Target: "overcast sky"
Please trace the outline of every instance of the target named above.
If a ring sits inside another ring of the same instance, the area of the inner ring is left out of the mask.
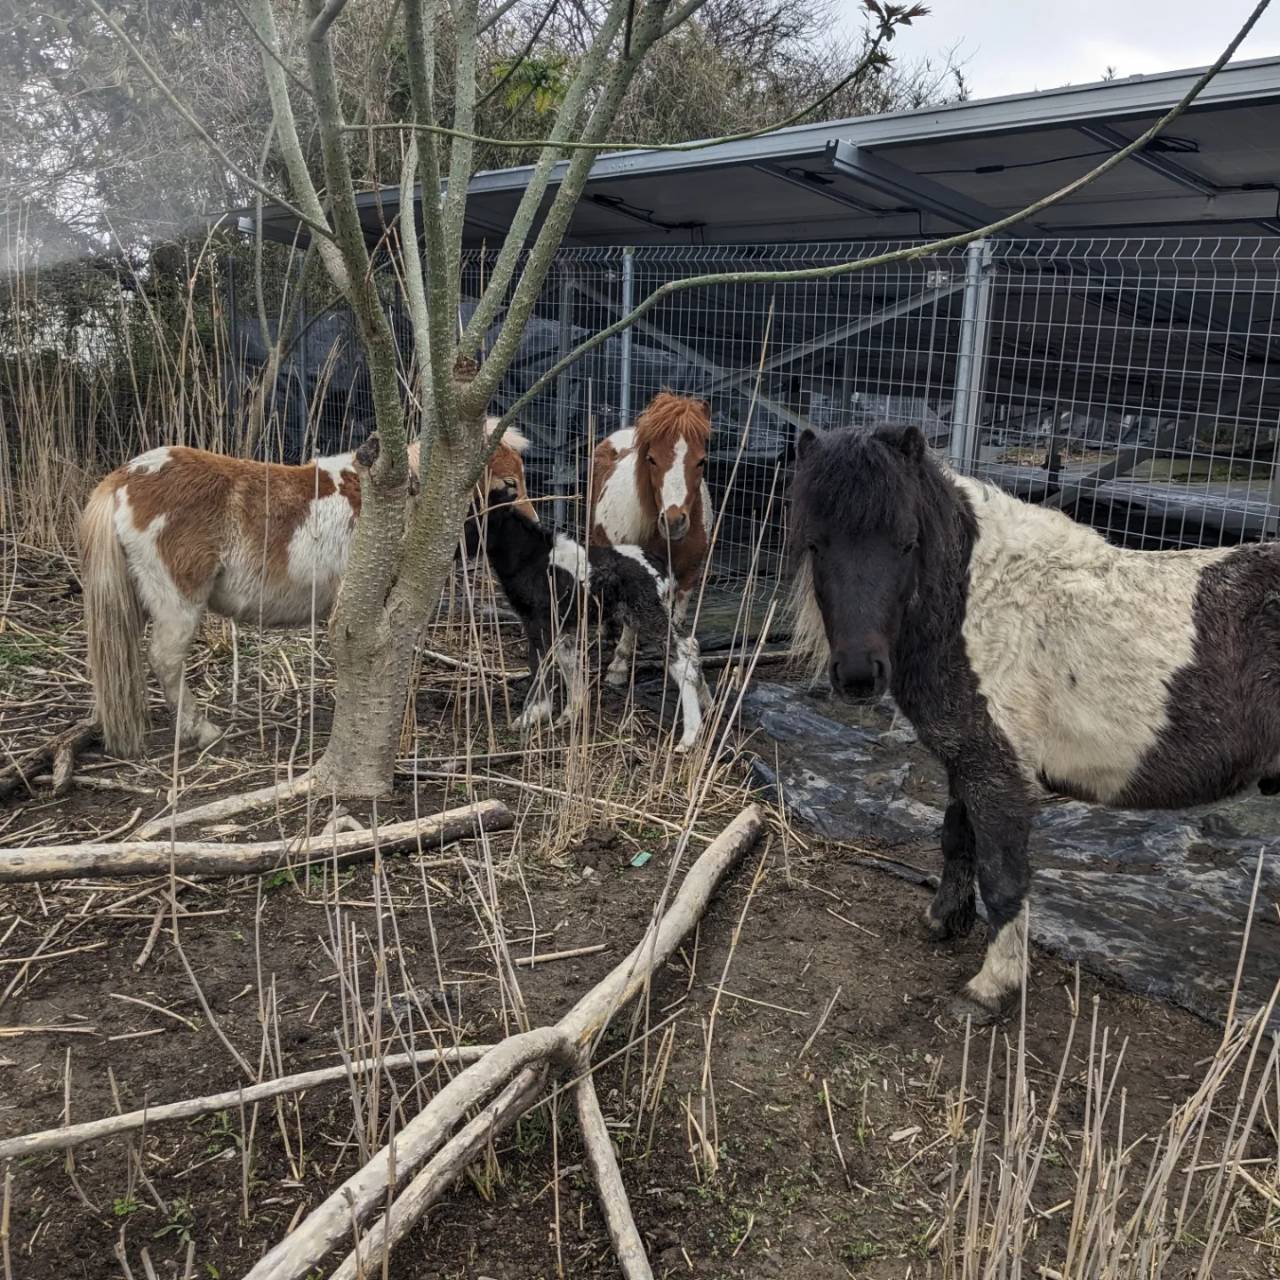
[[[978,98],[1100,80],[1109,65],[1120,76],[1205,65],[1215,58],[1254,6],[1254,0],[1076,0],[926,0],[931,13],[896,38],[897,53],[904,58],[932,55],[955,46],[974,94]],[[1270,6],[1236,56],[1236,60],[1280,54],[1280,4]],[[851,24],[860,22],[858,0],[842,0]]]

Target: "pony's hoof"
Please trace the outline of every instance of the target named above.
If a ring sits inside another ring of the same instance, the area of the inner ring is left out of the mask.
[[[604,677],[604,683],[610,687],[617,689],[626,688],[629,683],[629,670],[616,670],[609,668]]]
[[[696,738],[692,739],[682,740],[675,745],[673,749],[673,753],[679,755],[684,755],[690,752],[693,748],[696,742]]]
[[[203,750],[213,745],[224,735],[224,729],[209,721],[204,721],[193,728],[188,736],[189,740],[199,749]]]
[[[966,938],[972,931],[976,918],[976,909],[974,900],[971,896],[966,903],[939,918],[934,914],[932,903],[926,910],[923,917],[924,934],[928,941],[936,943]]]
[[[971,1019],[973,1026],[985,1026],[993,1024],[1000,1019],[1002,1011],[1000,1007],[993,1008],[966,994],[962,994],[949,1001],[948,1014],[957,1021],[963,1024],[967,1019]]]
[[[551,722],[551,714],[548,709],[540,707],[533,710],[525,710],[513,720],[513,726],[520,734],[527,735],[538,727]]]

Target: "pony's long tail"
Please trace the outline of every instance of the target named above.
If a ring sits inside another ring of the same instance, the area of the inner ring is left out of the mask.
[[[126,758],[140,754],[149,722],[146,698],[146,677],[140,646],[145,620],[114,525],[114,489],[106,479],[92,493],[80,520],[81,569],[88,640],[88,661],[94,694],[96,720],[102,730],[107,751]]]

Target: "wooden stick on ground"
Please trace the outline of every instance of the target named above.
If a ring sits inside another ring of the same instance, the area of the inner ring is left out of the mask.
[[[492,1049],[490,1045],[391,1054],[296,1074],[203,1097],[163,1104],[0,1141],[0,1162],[47,1151],[68,1149],[88,1142],[109,1138],[146,1127],[215,1113],[288,1093],[299,1092],[326,1084],[346,1081],[352,1073],[359,1075],[375,1070],[434,1064],[443,1061],[466,1063],[477,1061]]]
[[[18,757],[0,771],[0,801],[25,785],[52,763],[55,795],[64,794],[69,785],[77,753],[100,742],[100,728],[90,719],[79,722]]]
[[[0,851],[0,883],[43,881],[85,876],[118,877],[167,873],[172,867],[178,875],[230,876],[267,873],[284,866],[298,867],[310,862],[351,862],[372,857],[376,848],[384,854],[419,845],[428,850],[484,831],[510,830],[515,818],[501,801],[489,800],[443,812],[435,816],[389,824],[376,832],[348,832],[313,841],[303,838],[238,844],[198,841],[127,841],[118,843],[36,847]]]
[[[205,824],[255,808],[277,804],[302,796],[312,789],[319,798],[327,795],[329,790],[309,771],[291,779],[246,792],[214,800],[187,810],[160,815],[144,824],[136,833],[136,840],[149,840],[168,835],[176,829],[188,826]]]
[[[556,1025],[514,1035],[497,1046],[485,1058],[463,1071],[362,1169],[343,1183],[249,1272],[245,1280],[298,1280],[320,1265],[332,1248],[367,1221],[384,1202],[389,1187],[409,1183],[378,1224],[361,1239],[360,1258],[349,1257],[336,1274],[345,1277],[371,1274],[383,1251],[394,1247],[489,1139],[533,1105],[539,1091],[531,1081],[531,1069],[565,1071],[583,1065],[593,1043],[614,1016],[654,977],[701,918],[724,876],[756,842],[763,827],[761,811],[753,804],[742,811],[695,861],[668,909],[631,952]],[[502,1085],[509,1086],[484,1112],[446,1144],[446,1138],[464,1114]],[[632,1222],[629,1235],[620,1222],[610,1224],[625,1235],[629,1251],[643,1250]],[[616,1218],[629,1209],[614,1194],[605,1209]]]

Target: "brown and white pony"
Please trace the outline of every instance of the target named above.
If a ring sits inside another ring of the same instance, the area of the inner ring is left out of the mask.
[[[244,623],[295,628],[326,619],[334,603],[348,559],[361,500],[356,454],[348,452],[296,466],[250,461],[181,446],[162,446],[141,454],[106,476],[91,494],[79,523],[89,662],[97,718],[108,750],[123,756],[139,754],[148,725],[145,675],[139,645],[146,620],[151,622],[149,660],[171,709],[181,708],[180,736],[203,747],[215,741],[222,731],[207,719],[183,682],[186,657],[206,611]],[[481,485],[511,483],[524,513],[538,519],[526,493],[522,455],[527,443],[517,432],[507,431],[494,454]],[[409,446],[411,492],[417,489],[418,443]]]
[[[704,477],[711,436],[710,408],[706,401],[661,391],[630,426],[611,433],[594,450],[589,501],[590,542],[598,546],[638,545],[668,568],[676,586],[672,615],[677,624],[684,624],[690,596],[702,571],[709,544],[711,520],[710,494]],[[636,640],[634,628],[626,627],[606,676],[608,684],[627,684]]]

